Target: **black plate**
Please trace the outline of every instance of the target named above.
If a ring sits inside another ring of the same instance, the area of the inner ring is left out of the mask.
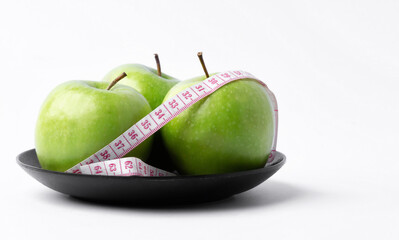
[[[17,162],[27,173],[46,186],[59,192],[83,199],[108,202],[125,202],[141,204],[173,204],[203,202],[223,199],[248,190],[255,187],[269,178],[283,166],[285,162],[285,157],[282,153],[276,152],[275,164],[259,169],[223,174],[188,176],[158,177],[143,177],[133,176],[127,177],[119,176],[104,176],[82,175],[51,171],[42,169],[38,161],[35,149],[31,149],[22,153],[17,156]]]

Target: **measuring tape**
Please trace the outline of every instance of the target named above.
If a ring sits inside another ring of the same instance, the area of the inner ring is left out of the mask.
[[[276,148],[278,121],[278,113],[277,102],[275,96],[269,89],[267,85],[249,73],[244,71],[227,71],[212,76],[199,83],[185,89],[169,99],[155,109],[110,143],[94,154],[66,171],[68,173],[96,175],[123,176],[174,176],[175,174],[156,168],[145,163],[140,159],[132,157],[122,159],[122,157],[128,153],[178,115],[192,105],[211,94],[221,87],[233,81],[244,79],[252,79],[264,86],[273,109],[274,135],[271,152],[268,160],[266,166],[273,164]]]

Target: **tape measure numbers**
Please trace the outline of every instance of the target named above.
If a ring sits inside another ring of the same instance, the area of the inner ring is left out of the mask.
[[[99,175],[130,176],[134,175],[141,176],[171,176],[176,175],[149,165],[137,158],[131,157],[121,159],[125,155],[145,140],[186,109],[200,100],[208,96],[224,85],[234,81],[248,78],[255,80],[263,86],[264,86],[273,109],[274,119],[274,135],[271,152],[266,165],[273,164],[274,155],[276,148],[278,121],[278,113],[277,102],[275,96],[269,89],[266,84],[256,78],[251,74],[244,71],[227,71],[212,76],[199,83],[185,89],[166,101],[143,118],[106,146],[86,159],[66,171],[69,173]]]

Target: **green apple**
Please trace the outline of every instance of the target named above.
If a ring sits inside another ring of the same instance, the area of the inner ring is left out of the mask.
[[[198,175],[205,174],[215,174],[254,169],[264,167],[271,151],[274,133],[273,108],[264,87],[256,81],[249,79],[243,79],[229,83],[193,105],[172,120],[161,129],[162,137],[178,171],[182,174]],[[181,82],[173,87],[165,97],[165,101],[186,88],[202,81],[207,77],[203,76]]]
[[[139,64],[126,64],[117,67],[110,71],[103,79],[103,81],[110,82],[122,72],[124,72],[128,75],[118,83],[123,84],[129,86],[133,88],[143,95],[148,101],[152,109],[154,109],[159,106],[162,102],[164,97],[167,93],[173,86],[180,81],[168,75],[163,73],[162,72],[160,77],[157,73],[158,71],[152,68]]]
[[[124,85],[117,85],[106,91],[108,84],[104,82],[84,81],[69,81],[58,86],[50,93],[43,104],[38,117],[35,134],[35,142],[37,155],[42,168],[57,171],[65,171],[87,158],[108,144],[151,111],[150,105],[142,95],[132,88]],[[149,138],[125,156],[135,156],[145,161],[150,151],[152,138]]]
[[[157,70],[140,64],[127,64],[119,66],[110,71],[103,79],[104,81],[109,82],[117,76],[121,72],[126,72],[128,76],[121,80],[120,83],[132,87],[142,94],[148,101],[152,109],[154,109],[160,105],[168,91],[176,84],[181,81],[161,72],[161,68],[158,56],[156,53],[155,58],[157,65]],[[154,166],[160,168],[171,171],[173,171],[173,167],[159,132],[154,135],[154,140],[152,150],[149,159],[149,163]]]

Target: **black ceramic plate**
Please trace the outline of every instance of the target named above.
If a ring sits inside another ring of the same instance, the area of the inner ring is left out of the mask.
[[[89,200],[112,202],[125,202],[141,204],[171,204],[203,202],[226,198],[253,188],[266,180],[281,168],[285,162],[285,156],[281,153],[277,151],[275,163],[270,166],[259,169],[223,174],[191,176],[155,177],[143,177],[133,176],[127,177],[119,176],[104,176],[82,175],[51,171],[42,169],[38,161],[35,150],[31,149],[17,156],[17,162],[27,173],[46,186],[56,191],[76,197]]]

